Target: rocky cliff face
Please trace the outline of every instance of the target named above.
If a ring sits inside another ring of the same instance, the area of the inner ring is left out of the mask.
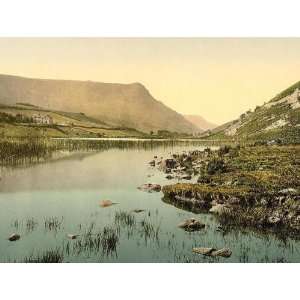
[[[105,83],[86,81],[52,80],[34,79],[4,75],[0,75],[0,103],[5,104],[13,105],[17,102],[23,102],[51,109],[72,112],[82,112],[91,117],[93,117],[115,126],[130,127],[146,132],[161,130],[166,130],[183,133],[189,133],[196,132],[199,130],[181,115],[153,98],[147,89],[141,83],[125,84]]]
[[[212,136],[216,138],[234,138],[247,139],[249,138],[267,140],[275,139],[279,138],[291,142],[300,142],[300,95],[299,88],[300,82],[290,87],[276,96],[275,98],[261,106],[257,106],[253,112],[249,110],[248,112],[244,113],[237,119],[212,130]]]

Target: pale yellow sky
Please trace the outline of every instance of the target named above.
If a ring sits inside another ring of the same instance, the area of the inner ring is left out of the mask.
[[[91,39],[51,38],[0,38],[0,73],[38,78],[67,79],[125,83],[140,82],[145,85],[154,97],[180,113],[189,114],[198,114],[213,122],[220,124],[236,118],[245,111],[268,100],[283,89],[300,80],[300,39],[215,39],[188,38],[178,39],[127,39],[123,38],[115,39],[89,38]]]

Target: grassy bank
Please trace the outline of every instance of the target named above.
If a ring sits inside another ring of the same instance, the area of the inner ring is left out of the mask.
[[[249,226],[264,229],[284,229],[292,233],[300,233],[300,145],[290,145],[288,146],[272,146],[222,147],[217,151],[207,151],[178,155],[173,157],[178,166],[190,174],[197,176],[197,183],[192,184],[186,183],[181,183],[163,186],[164,201],[189,210],[208,212],[213,206],[218,208],[217,214],[221,222],[225,225],[236,225]]]

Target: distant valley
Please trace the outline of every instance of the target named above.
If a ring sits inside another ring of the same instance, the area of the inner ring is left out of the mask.
[[[184,115],[185,119],[187,120],[196,126],[199,130],[204,131],[212,129],[218,126],[218,125],[208,121],[204,118],[202,116],[196,115]]]

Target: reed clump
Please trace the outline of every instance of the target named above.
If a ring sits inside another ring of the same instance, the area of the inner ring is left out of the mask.
[[[122,226],[133,227],[136,223],[135,216],[130,213],[128,213],[124,211],[120,211],[115,213],[115,217],[114,218],[115,224]]]
[[[58,231],[61,227],[63,223],[63,217],[60,219],[59,219],[56,217],[46,217],[44,221],[44,226],[47,231]]]
[[[26,222],[26,229],[29,233],[30,232],[34,231],[37,226],[38,226],[38,222],[33,218],[29,218],[31,219],[27,219]]]
[[[80,239],[76,240],[73,246],[73,251],[78,255],[83,252],[105,255],[107,256],[115,254],[117,250],[117,246],[119,242],[120,232],[120,227],[111,227],[107,226],[100,230],[96,232],[93,231],[93,227],[90,226],[88,230],[82,235]],[[69,249],[69,246],[66,247]]]
[[[158,240],[159,238],[160,226],[155,226],[151,223],[145,219],[141,221],[141,229],[140,231],[141,235],[146,239],[144,240],[153,239]]]
[[[61,248],[57,248],[52,250],[47,250],[44,252],[35,256],[33,254],[30,256],[25,258],[24,261],[26,263],[62,263],[64,258],[63,252],[59,249]]]

